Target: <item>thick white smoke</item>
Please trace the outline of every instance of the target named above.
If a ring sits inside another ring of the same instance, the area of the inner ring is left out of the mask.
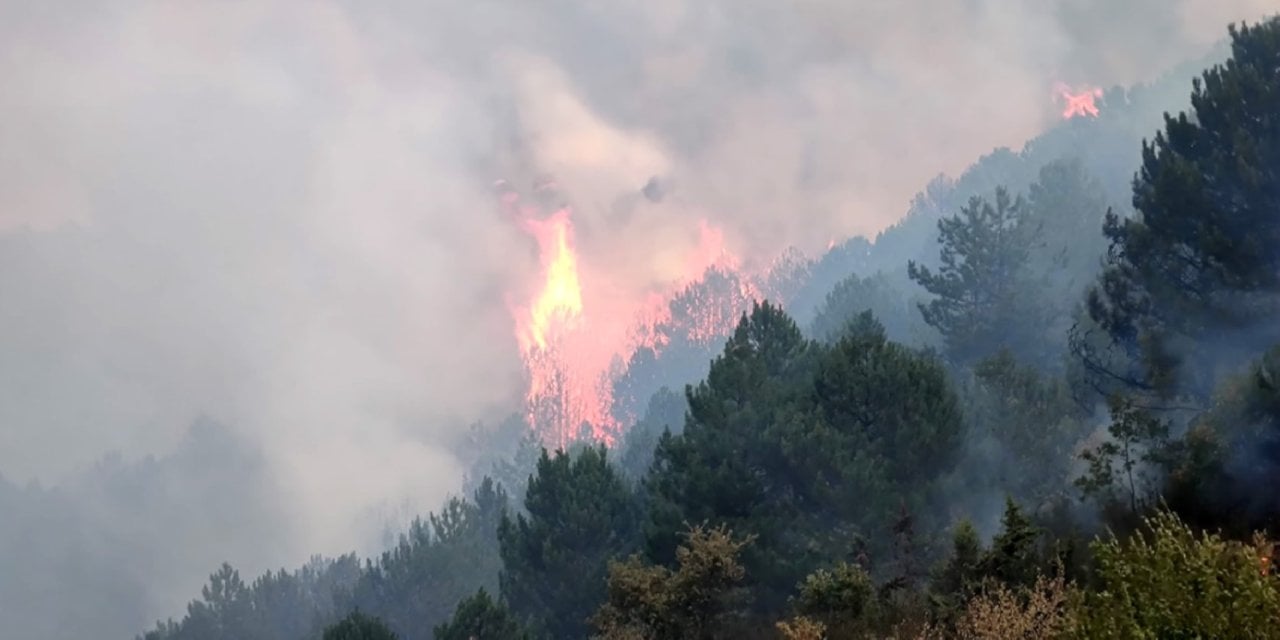
[[[1208,48],[1230,22],[1275,10],[1273,0],[1105,1],[972,0],[956,3],[731,0],[380,2],[117,2],[37,3],[0,0],[0,466],[5,478],[57,484],[111,450],[130,458],[173,451],[198,416],[214,418],[263,459],[262,494],[271,496],[291,553],[276,565],[373,544],[386,505],[426,511],[461,484],[461,470],[448,445],[467,422],[504,414],[521,397],[521,372],[504,295],[536,266],[525,238],[496,212],[489,188],[494,179],[551,172],[577,204],[582,258],[603,276],[638,290],[671,275],[704,216],[723,228],[736,254],[764,263],[789,244],[813,251],[851,233],[872,232],[893,221],[933,174],[956,171],[993,146],[1019,144],[1059,116],[1052,92],[1055,81],[1104,85],[1142,80]],[[261,537],[230,532],[189,551],[203,559],[260,562]],[[204,573],[159,564],[152,584],[175,597],[140,616],[167,615],[203,581]],[[661,203],[637,196],[654,175],[671,187]]]

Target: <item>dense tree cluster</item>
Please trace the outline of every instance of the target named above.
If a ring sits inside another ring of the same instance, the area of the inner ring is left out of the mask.
[[[638,423],[616,453],[590,443],[539,455],[519,482],[516,505],[492,479],[413,527],[396,548],[362,567],[351,556],[245,582],[230,565],[220,568],[181,621],[161,623],[146,640],[353,638],[600,638],[612,640],[750,638],[1280,638],[1280,588],[1274,539],[1280,532],[1280,281],[1280,18],[1231,30],[1232,57],[1194,83],[1190,112],[1170,117],[1134,163],[1133,214],[1113,205],[1115,176],[1091,176],[1099,164],[1058,156],[1031,168],[1013,154],[998,153],[985,160],[1017,178],[988,184],[970,175],[982,193],[964,199],[940,181],[916,201],[919,210],[935,209],[937,255],[899,251],[897,272],[874,268],[874,251],[902,240],[889,231],[874,244],[847,243],[818,264],[795,266],[776,283],[809,306],[794,313],[771,301],[750,303],[710,364],[682,396],[655,373],[657,355],[640,353],[623,385]],[[815,273],[833,277],[825,300],[811,289]],[[680,304],[700,304],[699,290],[691,288]]]
[[[1133,204],[1139,215],[1127,218],[1109,213],[1103,229],[1111,244],[1108,266],[1088,299],[1089,317],[1125,355],[1128,366],[1115,376],[1126,384],[1163,395],[1186,394],[1208,396],[1218,364],[1234,365],[1251,358],[1257,342],[1280,340],[1280,326],[1274,321],[1280,306],[1280,188],[1277,177],[1280,155],[1280,91],[1275,72],[1280,58],[1280,38],[1272,23],[1232,29],[1232,58],[1194,81],[1191,112],[1166,117],[1164,130],[1142,146],[1142,163],[1134,183]]]
[[[853,538],[886,528],[901,501],[920,506],[931,497],[933,473],[947,470],[963,434],[959,407],[939,361],[887,341],[879,324],[867,313],[833,346],[808,341],[782,310],[764,302],[745,317],[711,367],[706,381],[688,392],[689,416],[682,434],[665,436],[658,444],[653,467],[643,486],[650,514],[646,532],[646,550],[654,561],[671,562],[683,523],[710,521],[726,524],[740,534],[756,537],[743,556],[759,606],[766,609],[781,603],[796,582],[830,556],[848,552]],[[889,544],[872,536],[877,551]]]

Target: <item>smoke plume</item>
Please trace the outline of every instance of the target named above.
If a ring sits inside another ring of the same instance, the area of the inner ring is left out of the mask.
[[[873,234],[900,216],[914,193],[940,172],[953,173],[995,146],[1020,144],[1061,116],[1054,83],[1109,86],[1140,81],[1208,49],[1231,20],[1253,19],[1274,6],[1270,0],[994,1],[939,3],[732,0],[379,2],[0,3],[0,442],[0,470],[10,482],[74,486],[109,451],[127,460],[191,454],[188,427],[202,415],[228,427],[227,439],[255,455],[255,497],[237,517],[218,504],[227,535],[157,541],[151,550],[197,545],[252,572],[376,544],[388,512],[425,512],[461,485],[462,470],[450,447],[469,422],[507,416],[523,397],[522,368],[506,300],[537,268],[536,251],[495,205],[491,184],[500,178],[526,185],[549,174],[575,206],[577,245],[589,277],[626,295],[678,277],[706,219],[747,264],[765,265],[789,245],[813,254],[849,234]],[[150,560],[154,573],[123,586],[176,596],[130,599],[138,620],[171,615],[212,569]],[[203,494],[177,481],[173,487],[198,517]],[[71,491],[66,499],[88,509],[92,493]],[[160,518],[139,506],[117,517]],[[27,578],[6,571],[0,586]]]

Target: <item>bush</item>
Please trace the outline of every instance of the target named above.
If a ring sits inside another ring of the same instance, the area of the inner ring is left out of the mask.
[[[1040,577],[1032,588],[1013,590],[1000,583],[971,600],[957,624],[956,637],[962,640],[1051,640],[1068,637],[1074,626],[1074,616],[1070,602],[1071,590],[1061,577],[1051,579]]]
[[[1271,556],[1271,547],[1259,535],[1251,545],[1223,539],[1215,534],[1197,534],[1171,512],[1162,511],[1145,520],[1144,530],[1127,541],[1113,540],[1095,543],[1099,588],[1086,596],[1081,617],[1081,637],[1127,639],[1150,638],[1280,638],[1280,580],[1259,564]]]

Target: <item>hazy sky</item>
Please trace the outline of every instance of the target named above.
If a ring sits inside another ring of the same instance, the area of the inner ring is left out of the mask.
[[[130,457],[170,451],[197,417],[219,420],[262,454],[285,513],[297,526],[296,556],[349,549],[371,533],[355,525],[368,506],[384,500],[425,511],[459,485],[460,468],[445,446],[461,424],[503,413],[521,393],[520,368],[504,295],[535,266],[525,238],[495,211],[489,185],[500,176],[524,185],[538,172],[553,173],[578,205],[583,259],[613,279],[639,287],[669,274],[668,262],[695,239],[700,216],[723,227],[731,245],[748,260],[767,260],[789,243],[811,251],[838,237],[878,230],[902,214],[912,195],[938,172],[954,172],[997,145],[1018,145],[1058,117],[1054,83],[1109,85],[1143,80],[1208,49],[1231,21],[1280,10],[1275,0],[960,0],[946,3],[896,0],[654,0],[603,2],[548,0],[237,2],[0,2],[0,475],[53,483],[112,449]],[[672,185],[671,198],[654,205],[635,194],[655,174]]]

